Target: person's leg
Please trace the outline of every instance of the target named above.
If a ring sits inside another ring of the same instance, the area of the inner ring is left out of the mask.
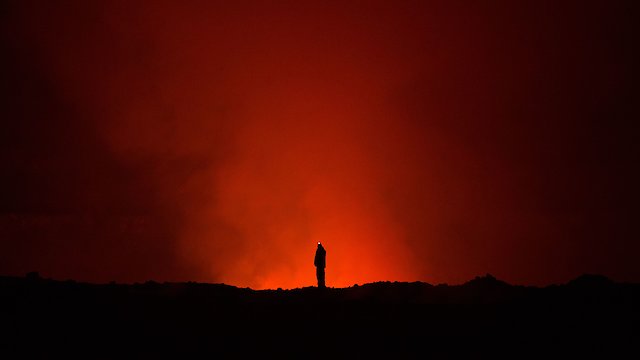
[[[325,288],[325,273],[324,268],[317,268],[319,269],[318,280],[318,286],[321,288]]]

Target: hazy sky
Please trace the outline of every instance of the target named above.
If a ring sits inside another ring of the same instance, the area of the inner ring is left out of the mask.
[[[0,13],[0,275],[19,275],[36,270],[46,277],[97,282],[172,281],[206,281],[258,288],[288,288],[315,285],[313,258],[317,241],[322,241],[327,251],[327,285],[335,287],[382,280],[460,283],[487,272],[510,283],[540,285],[567,281],[583,273],[600,273],[620,281],[640,281],[640,213],[639,48],[637,38],[640,14],[637,1],[439,1],[2,1]]]

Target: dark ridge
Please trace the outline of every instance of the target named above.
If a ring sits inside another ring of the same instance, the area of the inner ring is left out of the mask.
[[[640,343],[640,284],[618,283],[599,275],[586,274],[564,284],[541,287],[511,285],[488,274],[458,285],[433,285],[422,282],[377,282],[343,288],[325,288],[307,287],[288,290],[256,290],[223,284],[153,282],[126,284],[97,284],[41,278],[36,272],[23,277],[0,277],[0,350],[6,358],[81,357],[85,358],[158,357],[168,356],[186,358],[205,356],[240,358],[255,357],[276,358],[429,358],[456,358],[510,356],[532,358],[554,356],[616,358],[639,358],[636,344]]]
[[[568,282],[568,285],[573,287],[592,288],[604,288],[613,286],[614,282],[610,279],[605,276],[597,274],[584,274]]]

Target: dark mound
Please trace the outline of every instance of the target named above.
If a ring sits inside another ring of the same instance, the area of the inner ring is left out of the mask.
[[[24,357],[35,358],[81,357],[85,358],[160,357],[284,358],[461,358],[502,356],[511,358],[566,357],[638,358],[640,285],[617,283],[599,275],[584,275],[565,284],[542,287],[513,286],[487,275],[456,286],[395,282],[379,282],[346,288],[275,290],[258,291],[221,284],[190,283],[94,284],[44,279],[32,272],[24,278],[0,277],[0,348],[4,358]]]

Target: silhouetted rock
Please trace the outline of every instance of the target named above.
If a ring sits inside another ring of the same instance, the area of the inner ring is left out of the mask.
[[[38,272],[32,271],[34,272],[28,272],[26,275],[26,279],[31,280],[39,280],[40,278],[40,276]]]
[[[487,289],[492,288],[500,288],[509,287],[510,285],[503,281],[497,279],[492,275],[487,273],[484,277],[477,276],[471,280],[465,283],[464,286]]]
[[[126,353],[136,357],[222,357],[361,358],[365,357],[416,358],[458,358],[510,356],[535,358],[563,354],[571,358],[597,355],[602,358],[615,358],[624,353],[626,358],[637,358],[638,351],[633,345],[640,341],[639,322],[640,285],[617,283],[599,275],[584,275],[565,284],[539,288],[511,285],[488,274],[459,285],[433,285],[422,282],[377,282],[345,288],[327,288],[321,291],[314,287],[257,291],[223,284],[153,282],[130,284],[93,284],[69,281],[43,280],[33,275],[24,278],[0,277],[0,309],[1,351],[4,358],[12,358],[11,350],[19,351],[22,358],[37,358],[92,354],[92,357],[117,358]]]
[[[589,288],[604,288],[613,286],[614,282],[605,276],[596,274],[584,274],[568,282],[567,285],[572,287]]]

